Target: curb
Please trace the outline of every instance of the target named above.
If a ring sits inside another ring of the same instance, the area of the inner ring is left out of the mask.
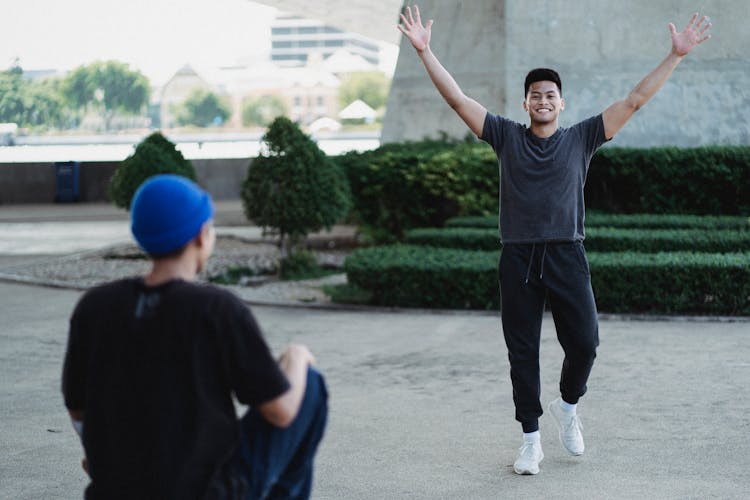
[[[447,315],[494,316],[500,318],[500,311],[488,310],[471,310],[408,308],[332,303],[293,301],[278,301],[255,299],[247,299],[240,297],[243,303],[251,306],[349,312],[404,314]],[[709,323],[750,323],[750,316],[701,316],[679,315],[673,316],[663,315],[599,313],[598,317],[600,321],[630,321],[634,322],[643,321]],[[88,290],[91,286],[75,283],[53,280],[46,280],[0,272],[0,282],[14,283],[51,288],[84,291]],[[227,289],[235,293],[231,286],[215,285]],[[545,317],[551,318],[551,313],[547,311]]]

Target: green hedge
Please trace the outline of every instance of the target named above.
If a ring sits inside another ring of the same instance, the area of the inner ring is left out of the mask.
[[[333,158],[347,173],[354,198],[354,213],[362,225],[380,240],[400,239],[406,230],[415,227],[442,226],[446,219],[455,216],[496,215],[499,183],[497,160],[491,148],[484,143],[424,141],[411,143],[387,144],[375,150],[360,153],[353,152]],[[750,216],[750,146],[717,146],[697,148],[656,148],[644,149],[604,147],[594,155],[585,188],[587,208],[606,213],[663,213],[737,215]],[[652,227],[679,228],[688,219],[669,220],[656,219]]]
[[[355,218],[365,231],[377,241],[392,241],[401,239],[407,229],[418,227],[442,226],[446,219],[459,215],[489,215],[497,212],[498,186],[498,167],[495,155],[488,146],[457,142],[424,141],[404,144],[388,144],[372,151],[348,153],[334,158],[348,176],[353,197]]]
[[[480,250],[487,251],[498,250],[501,246],[499,233],[497,229],[487,229],[467,227],[447,227],[445,228],[420,228],[411,230],[406,233],[404,240],[406,244],[447,248],[454,248],[466,250]]]
[[[673,251],[687,251],[711,253],[729,253],[750,251],[750,231],[685,229],[679,230],[647,229],[629,229],[592,227],[587,229],[585,244],[588,251],[605,252],[636,251],[646,253]],[[461,228],[433,228],[417,229],[406,232],[405,243],[440,247],[459,248],[467,250],[493,250],[501,247],[497,229]]]
[[[585,194],[588,207],[608,212],[638,213],[731,214],[750,215],[750,150],[748,146],[711,146],[695,148],[664,147],[643,149],[606,147],[597,151],[591,162],[585,189]]]
[[[750,253],[724,254],[705,254],[685,252],[646,254],[630,252],[616,253],[591,253],[589,257],[593,286],[599,310],[604,312],[750,315]],[[397,245],[356,250],[345,263],[349,283],[372,293],[374,304],[390,306],[464,309],[498,309],[497,265],[499,252],[472,251],[404,245]]]
[[[468,252],[463,250],[402,245],[392,245],[357,250],[344,261],[349,284],[371,292],[373,296],[373,304],[387,306],[463,309],[497,309],[499,303],[497,273],[497,254],[490,252]]]
[[[750,230],[750,217],[742,216],[725,216],[669,214],[611,214],[593,211],[587,211],[585,222],[587,228],[596,227],[606,227],[644,229],[725,229]],[[451,218],[445,222],[445,227],[498,228],[498,218],[496,214],[492,216],[472,216]]]
[[[707,254],[683,252],[648,254],[625,252],[621,253],[589,253],[592,283],[598,306],[603,312],[625,312],[664,313],[750,315],[750,253],[722,254]]]

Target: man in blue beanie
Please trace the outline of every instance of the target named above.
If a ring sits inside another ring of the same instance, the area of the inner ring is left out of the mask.
[[[81,299],[73,312],[62,378],[64,401],[85,449],[84,465],[91,479],[85,495],[87,499],[139,499],[310,498],[314,455],[323,434],[327,416],[327,392],[323,378],[312,366],[315,360],[306,346],[290,345],[276,363],[250,310],[233,294],[211,285],[193,283],[197,274],[203,270],[214,248],[213,205],[210,196],[186,178],[173,175],[158,175],[146,180],[136,192],[131,205],[132,232],[139,245],[152,258],[152,269],[143,277],[124,279],[91,289]],[[238,421],[232,396],[251,409]]]

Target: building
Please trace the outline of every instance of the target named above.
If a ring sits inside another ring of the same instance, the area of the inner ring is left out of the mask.
[[[251,98],[272,97],[280,99],[284,104],[291,120],[307,125],[320,117],[335,117],[339,111],[338,96],[339,78],[322,68],[320,63],[297,67],[281,67],[269,63],[265,65],[230,67],[221,68],[210,74],[210,80],[216,83],[222,94],[231,97],[232,115],[229,126],[240,127],[241,123],[242,109],[246,101]]]
[[[213,90],[207,81],[198,74],[191,66],[186,64],[176,72],[162,88],[158,94],[159,126],[165,128],[171,128],[176,126],[176,122],[174,112],[175,107],[184,102],[191,93],[197,89]],[[154,99],[158,98],[155,94]]]
[[[364,36],[355,33],[347,32],[335,27],[329,26],[319,21],[290,14],[279,14],[271,28],[271,59],[275,64],[285,66],[301,66],[307,64],[311,54],[318,53],[325,59],[342,49],[352,54],[360,56],[371,64],[377,67],[380,61],[380,48],[378,43]]]
[[[669,51],[668,21],[682,29],[697,5],[671,1],[635,0],[628,2],[605,2],[589,0],[574,2],[551,2],[540,0],[422,0],[418,2],[424,20],[434,19],[431,48],[466,93],[493,111],[518,121],[527,121],[521,106],[524,74],[533,67],[552,66],[562,74],[567,106],[560,125],[564,126],[601,111],[615,99],[623,98]],[[742,16],[748,0],[705,0],[699,9],[712,18],[714,38],[688,56],[661,90],[614,139],[613,145],[642,147],[672,145],[688,147],[715,144],[750,145],[750,123],[744,111],[750,99],[750,86],[745,84],[750,68],[746,47],[750,46],[750,33]],[[439,96],[409,42],[403,38],[383,124],[382,142],[390,142],[441,136],[441,132],[463,138],[469,130]],[[294,11],[346,30],[362,31],[375,39],[396,42],[400,36],[395,27],[401,5],[416,3],[402,0],[351,0],[344,6],[334,0],[254,0],[289,11]],[[639,22],[622,22],[635,16]]]

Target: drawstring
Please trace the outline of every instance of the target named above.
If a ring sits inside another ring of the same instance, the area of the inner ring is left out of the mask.
[[[530,273],[531,268],[533,261],[535,250],[535,243],[533,243],[531,253],[528,264],[524,284],[528,284]],[[540,262],[540,271],[539,278],[541,281],[543,277],[544,263],[546,255],[547,244],[548,243],[544,242],[543,250]]]
[[[535,250],[535,243],[533,243],[532,246],[531,254],[527,268],[525,280],[524,284],[528,284],[531,266],[533,261],[533,258]]]

